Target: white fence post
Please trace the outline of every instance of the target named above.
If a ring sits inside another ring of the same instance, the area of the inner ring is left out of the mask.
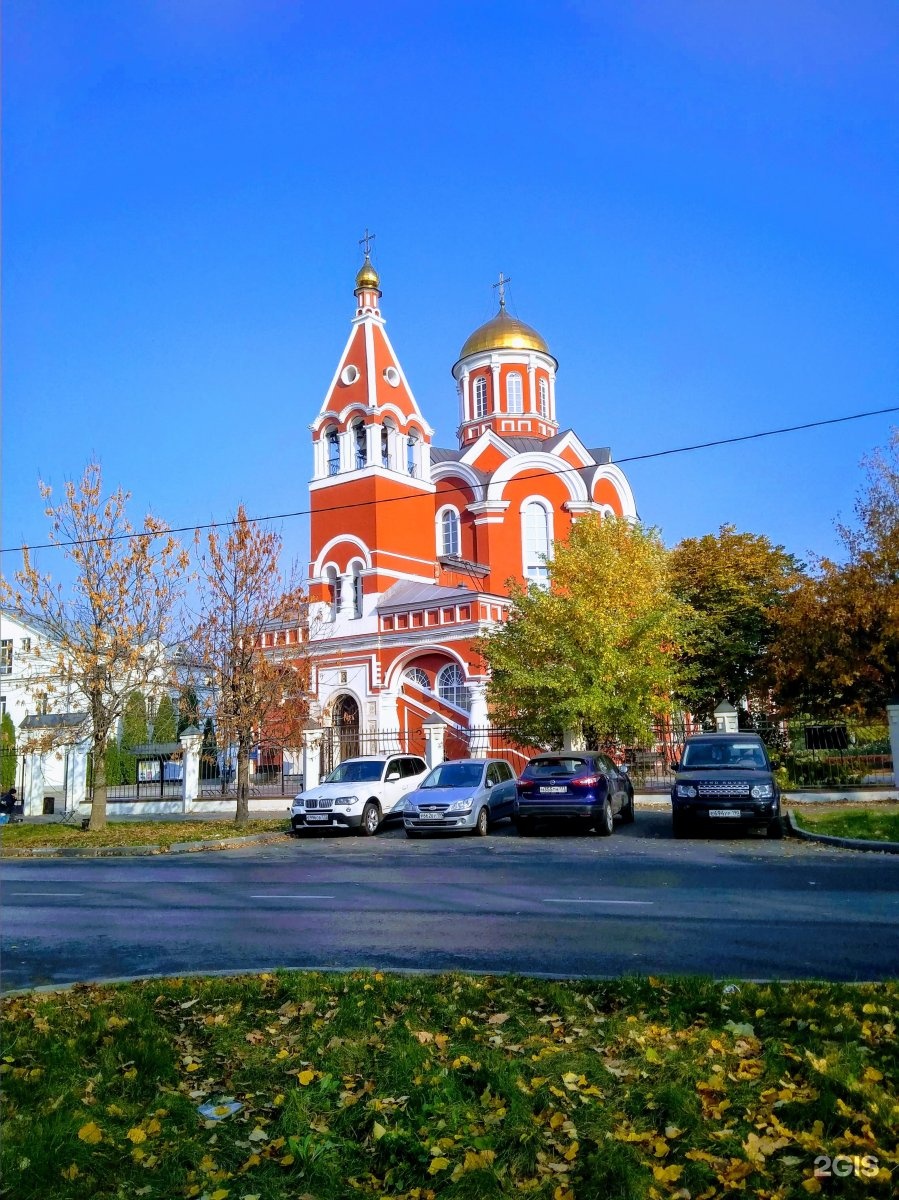
[[[322,735],[321,727],[312,726],[304,729],[302,734],[303,742],[303,792],[319,785],[320,780],[320,770]]]
[[[899,700],[887,704],[887,714],[892,760],[894,785],[899,787]]]
[[[182,767],[182,794],[183,812],[186,814],[192,811],[192,805],[199,795],[200,767],[200,755],[202,740],[202,732],[195,726],[189,726],[181,734],[179,739],[183,750]]]
[[[581,752],[585,750],[586,746],[586,741],[582,729],[578,728],[571,728],[565,730],[563,734],[563,750],[568,751]]]
[[[425,735],[426,743],[425,756],[428,767],[432,768],[444,761],[445,753],[445,743],[446,723],[441,717],[434,715],[424,721],[422,727]]]

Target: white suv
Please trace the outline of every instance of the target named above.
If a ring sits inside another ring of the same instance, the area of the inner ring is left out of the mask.
[[[294,832],[307,828],[351,828],[366,836],[373,835],[383,821],[402,818],[404,797],[418,786],[428,769],[424,760],[417,756],[394,754],[390,755],[356,757],[342,762],[317,786],[300,793],[294,798],[291,810],[291,824]]]

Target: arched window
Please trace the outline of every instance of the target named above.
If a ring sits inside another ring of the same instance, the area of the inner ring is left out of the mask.
[[[549,387],[546,379],[541,378],[539,381],[538,396],[538,412],[541,417],[546,418],[549,416]]]
[[[512,413],[523,413],[523,401],[522,378],[520,372],[511,372],[507,375],[506,384],[507,412]]]
[[[390,467],[390,438],[391,426],[385,422],[381,427],[381,432],[380,436],[381,444],[381,463],[383,467]]]
[[[474,407],[473,415],[476,420],[485,417],[487,412],[487,381],[485,377],[481,376],[475,380],[474,389]]]
[[[418,438],[414,432],[408,436],[406,445],[407,457],[407,468],[409,475],[414,476],[418,474]]]
[[[335,475],[339,473],[340,469],[340,451],[339,436],[336,428],[332,428],[327,431],[326,437],[328,464],[328,475]]]
[[[354,618],[361,618],[363,610],[363,594],[362,565],[356,561],[352,566],[353,611]]]
[[[430,681],[426,672],[421,667],[413,667],[406,670],[404,674],[404,680],[424,690],[430,690]]]
[[[460,543],[459,514],[453,509],[445,509],[442,513],[440,519],[440,532],[438,544],[438,553],[442,555],[458,555]]]
[[[327,583],[330,609],[329,620],[336,620],[339,604],[339,579],[335,568],[330,566],[327,570]]]
[[[546,562],[551,550],[551,540],[549,511],[541,502],[531,501],[526,504],[522,511],[523,568],[526,579],[540,586],[548,587],[548,570]]]
[[[437,691],[441,699],[467,711],[470,707],[471,701],[468,687],[465,682],[464,676],[459,666],[455,664],[451,664],[441,669],[437,677]]]
[[[357,469],[361,469],[367,466],[367,433],[366,428],[363,422],[360,420],[353,424],[353,429],[355,452],[355,464]]]

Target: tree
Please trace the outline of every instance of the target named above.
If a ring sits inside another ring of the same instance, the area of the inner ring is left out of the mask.
[[[214,778],[218,773],[218,758],[217,741],[212,717],[207,717],[204,724],[200,754],[200,778],[205,779]]]
[[[279,564],[282,541],[278,534],[264,530],[248,519],[241,504],[226,539],[216,530],[210,531],[199,567],[200,611],[195,633],[196,657],[204,672],[215,680],[217,734],[222,745],[237,748],[237,793],[236,820],[241,824],[248,820],[249,767],[250,751],[282,708],[305,715],[307,681],[304,642],[284,650],[284,658],[264,650],[264,635],[282,628],[306,631],[306,597],[296,581],[293,568],[283,576]]]
[[[549,569],[549,589],[511,585],[512,605],[508,621],[480,641],[480,649],[492,673],[487,693],[495,722],[508,726],[522,742],[534,744],[560,743],[566,729],[574,731],[590,742],[638,741],[650,734],[652,718],[665,712],[675,677],[682,607],[670,591],[665,551],[657,532],[622,519],[583,517],[574,524],[567,544],[557,544]]]
[[[682,653],[683,676],[678,698],[698,717],[710,717],[718,703],[725,699],[739,707],[755,694],[767,691],[767,656],[774,629],[775,612],[802,580],[802,567],[795,557],[763,535],[737,532],[733,525],[722,525],[718,533],[684,540],[670,552],[671,587],[690,610],[689,630]]]
[[[149,742],[149,730],[146,698],[140,690],[135,689],[126,698],[123,711],[120,751],[121,772],[125,783],[134,783],[137,777],[137,760],[134,754],[134,747],[145,745]]]
[[[127,697],[137,689],[159,685],[168,673],[168,651],[188,557],[162,521],[148,514],[140,531],[135,531],[125,515],[129,494],[118,488],[104,499],[100,464],[91,461],[79,481],[67,480],[60,503],[53,505],[51,486],[39,483],[50,524],[50,540],[74,567],[70,585],[55,584],[49,574],[39,571],[28,548],[23,549],[23,568],[14,574],[14,583],[2,585],[3,600],[24,620],[38,623],[45,633],[59,686],[80,697],[89,715],[94,752],[93,796],[90,829],[106,827],[106,747],[117,730]]]
[[[9,712],[4,712],[0,724],[0,787],[4,791],[15,785],[16,767],[16,737],[15,726]]]
[[[173,743],[178,740],[177,719],[174,706],[167,690],[161,696],[153,725],[153,741],[157,743]]]
[[[843,563],[819,558],[811,576],[793,593],[777,614],[775,636],[769,658],[769,674],[777,699],[787,711],[825,717],[837,713],[861,716],[881,715],[886,701],[899,695],[899,430],[893,429],[889,445],[864,460],[868,475],[855,507],[856,525],[837,524],[847,557]]]
[[[198,727],[200,723],[199,701],[196,690],[191,684],[187,684],[182,690],[179,697],[178,706],[177,737],[179,737],[188,727]]]

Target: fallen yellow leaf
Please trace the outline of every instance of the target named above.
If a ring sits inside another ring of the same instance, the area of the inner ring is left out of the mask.
[[[310,1069],[305,1069],[297,1074],[298,1081],[302,1086],[306,1086],[314,1080],[314,1071]]]
[[[128,1130],[126,1137],[136,1145],[146,1141],[147,1135],[143,1129],[139,1127],[133,1127]]]
[[[387,1133],[386,1127],[377,1122],[375,1122],[373,1126],[373,1135],[375,1140],[379,1140]]]
[[[433,1158],[428,1169],[429,1175],[434,1175],[445,1169],[449,1166],[449,1161],[447,1158],[438,1156],[438,1157]]]
[[[79,1139],[88,1144],[98,1144],[102,1139],[103,1135],[101,1129],[93,1122],[89,1122],[81,1127],[78,1132]]]

